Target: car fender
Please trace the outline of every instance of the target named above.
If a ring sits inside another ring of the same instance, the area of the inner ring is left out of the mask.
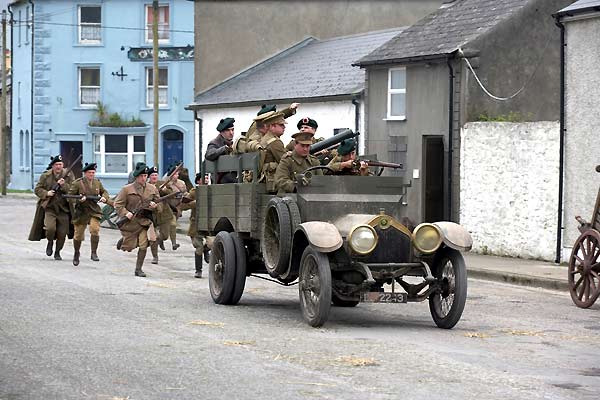
[[[450,248],[461,251],[467,251],[471,250],[473,242],[471,235],[465,228],[458,224],[453,222],[444,221],[442,222],[435,222],[434,225],[438,227],[442,235],[443,242]]]
[[[296,230],[295,235],[300,231],[304,233],[309,243],[317,250],[324,253],[330,253],[340,248],[343,244],[343,239],[336,226],[328,222],[316,221],[308,221],[300,224]]]

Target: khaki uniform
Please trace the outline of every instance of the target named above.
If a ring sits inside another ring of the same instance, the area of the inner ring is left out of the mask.
[[[270,132],[269,132],[263,136],[260,143],[263,148],[261,159],[262,163],[261,172],[261,180],[264,179],[266,183],[267,192],[276,192],[275,183],[275,172],[280,161],[286,152],[283,143],[280,138],[274,135]]]
[[[67,235],[70,229],[70,207],[68,202],[57,193],[54,196],[48,203],[47,207],[43,208],[42,204],[47,198],[47,193],[62,177],[65,181],[61,189],[61,193],[68,193],[70,186],[74,179],[74,175],[70,172],[67,176],[63,177],[64,171],[61,175],[55,176],[51,168],[40,175],[38,182],[35,187],[34,191],[39,200],[37,204],[36,217],[30,235],[29,240],[39,240],[43,237],[42,234],[45,230],[45,236],[49,242],[56,240],[56,251],[60,252],[64,244]],[[43,226],[43,230],[39,228]]]
[[[173,245],[176,245],[176,237],[177,221],[181,215],[181,211],[177,208],[182,202],[181,198],[172,197],[166,200],[166,204],[163,205],[163,209],[171,208],[172,216],[169,222],[169,228],[168,235],[171,239]],[[179,179],[176,182],[169,181],[159,194],[162,196],[170,194],[174,192],[179,193],[183,196],[187,193],[187,188],[185,182]],[[164,234],[161,233],[161,239],[165,240]]]
[[[167,240],[169,236],[170,226],[171,222],[175,217],[171,208],[163,204],[159,211],[157,208],[154,212],[154,217],[155,227],[157,231],[157,235],[158,239],[163,240]],[[154,184],[157,190],[163,185],[164,181],[159,181]],[[167,194],[162,189],[159,195]]]
[[[154,185],[150,184],[141,185],[136,182],[123,187],[115,200],[115,209],[120,217],[124,217],[129,212],[133,212],[144,204],[147,208],[150,201],[157,202],[159,196],[158,191]],[[151,211],[145,210],[120,227],[123,240],[121,247],[122,251],[131,251],[137,247],[145,252],[148,246],[148,230],[152,224]],[[163,207],[160,203],[157,208],[158,212]]]
[[[359,168],[342,168],[341,166],[342,160],[342,156],[336,155],[328,164],[327,166],[332,169],[335,173],[335,175],[349,175],[362,176],[361,172]]]
[[[257,150],[256,145],[258,143],[260,143],[262,136],[260,132],[256,128],[256,121],[253,121],[246,134],[246,152],[252,152]],[[296,109],[292,109],[288,107],[280,111],[285,119],[288,118],[296,113]]]
[[[275,188],[279,193],[286,192],[294,192],[296,187],[296,174],[304,172],[307,169],[311,167],[320,165],[319,159],[309,154],[307,157],[303,157],[297,154],[296,151],[284,154],[276,170],[275,177]],[[314,170],[313,175],[322,175],[322,170]]]
[[[74,199],[72,203],[74,208],[73,221],[75,232],[74,239],[80,241],[84,241],[84,237],[86,226],[89,226],[90,236],[99,236],[100,224],[102,217],[102,211],[99,205],[94,201],[89,201],[81,202]],[[69,190],[69,194],[76,195],[83,195],[87,196],[91,195],[104,197],[111,206],[112,201],[109,194],[98,179],[94,178],[91,182],[85,178],[79,178],[72,183]]]

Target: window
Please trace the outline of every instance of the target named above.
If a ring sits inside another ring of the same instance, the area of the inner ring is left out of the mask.
[[[406,68],[394,68],[389,70],[388,81],[388,90],[387,113],[387,119],[395,119],[402,120],[406,119]]]
[[[159,5],[158,12],[158,37],[159,43],[163,43],[168,42],[170,38],[169,13],[169,5]],[[153,32],[152,28],[153,22],[153,9],[152,5],[146,5],[146,27],[145,34],[146,42],[153,42]]]
[[[26,28],[25,45],[29,44],[29,31],[31,27],[30,22],[30,10],[28,5],[26,8],[25,24]]]
[[[95,106],[100,99],[100,69],[97,67],[81,67],[79,70],[79,106]]]
[[[101,43],[101,6],[79,6],[78,13],[78,17],[79,25],[78,23],[79,41],[81,43]]]
[[[132,171],[137,162],[145,162],[146,158],[145,149],[145,136],[141,135],[115,134],[107,135],[99,134],[94,136],[94,160],[97,164],[99,173],[111,174],[112,173],[126,174]]]
[[[21,46],[22,38],[22,12],[20,9],[18,12],[18,44],[19,48]]]
[[[29,171],[30,163],[30,154],[31,156],[30,147],[30,143],[31,145],[29,132],[27,129],[26,131],[20,130],[19,135],[19,166],[21,171]]]
[[[159,80],[158,84],[159,90],[159,107],[168,107],[168,68],[159,68]],[[147,107],[153,107],[153,68],[146,68],[147,96]]]

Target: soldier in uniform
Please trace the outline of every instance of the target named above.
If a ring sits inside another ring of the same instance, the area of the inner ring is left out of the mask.
[[[328,166],[334,171],[336,175],[359,175],[364,176],[369,175],[368,163],[362,161],[359,162],[360,167],[356,168],[357,164],[356,159],[356,141],[353,139],[344,139],[339,145],[337,149],[337,155],[329,162]]]
[[[294,150],[285,154],[282,158],[276,170],[275,177],[275,186],[278,193],[292,192],[296,192],[296,174],[301,173],[311,167],[320,165],[320,161],[309,153],[310,147],[313,142],[313,136],[306,132],[298,132],[292,136],[295,142]],[[313,171],[313,175],[321,175],[322,171],[318,169]]]
[[[161,205],[157,203],[159,196],[158,191],[155,186],[147,183],[148,170],[145,164],[134,170],[133,175],[135,178],[135,182],[124,186],[115,199],[115,208],[119,216],[129,219],[120,229],[122,235],[121,250],[126,251],[131,251],[138,247],[135,276],[144,277],[146,276],[142,269],[148,246],[148,230],[152,224],[152,210],[159,208],[160,212]]]
[[[168,238],[170,224],[173,214],[171,209],[162,205],[161,207],[154,210],[153,222],[152,227],[148,229],[149,246],[153,257],[151,264],[158,264],[158,250],[159,244],[164,251],[164,245],[161,243]],[[159,171],[157,166],[148,168],[148,180],[149,184],[154,185],[158,191],[162,183],[159,179]]]
[[[263,121],[269,126],[269,131],[262,138],[260,144],[263,149],[261,159],[262,163],[261,174],[261,180],[265,179],[266,185],[267,192],[276,192],[275,183],[275,172],[282,157],[286,153],[283,143],[280,138],[285,131],[286,122],[282,113],[276,113]]]
[[[318,127],[318,123],[315,120],[308,117],[304,117],[297,122],[297,127],[300,132],[305,132],[309,133],[314,136]],[[293,151],[295,146],[295,141],[292,139],[286,147],[286,150]],[[313,144],[315,141],[313,138]]]
[[[74,181],[71,185],[69,190],[69,194],[76,195],[82,195],[82,199],[73,201],[74,206],[73,219],[74,231],[73,244],[74,248],[73,265],[78,267],[80,260],[80,251],[81,245],[84,240],[86,227],[89,226],[91,249],[91,260],[95,261],[99,261],[97,252],[99,241],[100,221],[102,217],[102,210],[96,201],[89,200],[86,196],[100,196],[100,202],[111,204],[110,196],[101,183],[95,176],[97,165],[96,163],[86,163],[82,169],[84,176]]]
[[[235,119],[228,117],[221,120],[217,127],[219,134],[216,138],[209,142],[205,155],[205,159],[211,161],[216,161],[220,156],[230,154],[233,149],[234,125]],[[215,183],[233,183],[237,182],[237,174],[234,172],[223,172],[218,174],[215,180]]]
[[[188,235],[190,238],[195,249],[195,278],[202,278],[202,259],[204,256],[204,261],[208,263],[209,261],[209,250],[205,242],[205,238],[199,235],[197,231],[195,222],[196,216],[196,188],[192,188],[185,197],[190,201],[182,202],[181,209],[184,210],[191,209],[190,221],[189,224]],[[195,179],[196,185],[204,184],[201,173],[197,173]]]
[[[265,117],[264,114],[269,114],[269,116],[277,112],[276,105],[262,105],[260,110],[258,111],[257,116],[254,121],[249,128],[246,135],[248,143],[252,141],[256,141],[260,142],[261,136],[265,134],[268,130],[268,126],[263,124],[262,130],[259,129],[260,121],[264,120]],[[292,103],[289,107],[284,109],[280,111],[285,119],[286,119],[295,114],[298,107],[300,103]],[[255,150],[249,150],[252,151],[257,151]]]
[[[36,216],[30,233],[29,240],[39,241],[43,236],[42,226],[48,241],[46,249],[47,256],[52,256],[54,240],[56,240],[56,246],[54,250],[54,260],[62,260],[60,253],[70,229],[70,209],[67,200],[61,197],[59,193],[52,189],[55,184],[58,184],[60,188],[59,192],[68,193],[70,185],[74,178],[72,172],[66,173],[61,154],[51,158],[50,165],[50,169],[41,174],[38,182],[35,187],[34,191],[39,199],[37,205]]]
[[[180,246],[176,241],[177,221],[181,216],[181,212],[178,208],[182,201],[183,196],[188,192],[185,182],[179,178],[179,172],[174,172],[178,165],[173,165],[168,168],[166,179],[167,183],[163,187],[159,194],[162,196],[170,194],[174,192],[178,194],[177,195],[166,200],[166,203],[162,209],[169,208],[172,210],[172,217],[169,226],[169,236],[171,240],[173,250],[177,250]]]

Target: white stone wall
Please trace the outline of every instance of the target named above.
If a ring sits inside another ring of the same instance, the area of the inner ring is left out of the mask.
[[[578,224],[574,219],[577,214],[589,221],[591,216],[600,184],[600,175],[593,170],[600,162],[600,50],[600,13],[596,13],[596,17],[587,19],[565,20],[566,34],[566,99],[565,120],[566,124],[565,145],[564,217],[563,259],[568,259],[573,244],[579,235]]]
[[[355,106],[349,101],[313,103],[301,103],[296,114],[287,119],[288,124],[281,140],[287,145],[291,139],[291,135],[298,131],[297,126],[298,121],[306,116],[316,120],[318,124],[317,137],[327,138],[332,136],[335,128],[347,128],[355,130]],[[198,117],[203,119],[203,147],[201,156],[196,155],[198,166],[204,155],[208,142],[215,138],[218,133],[216,129],[220,119],[227,117],[235,117],[235,135],[236,139],[243,132],[247,131],[260,108],[259,106],[246,107],[209,109],[198,111]],[[277,109],[280,110],[289,106],[289,104],[277,104]],[[198,128],[196,123],[196,143],[198,143]],[[361,104],[361,120],[364,111]],[[364,143],[360,139],[361,149]]]
[[[556,247],[559,159],[559,122],[511,123],[488,122],[467,123],[461,132],[461,194],[460,223],[470,231],[474,240],[473,251],[480,253],[514,257],[554,260]]]

